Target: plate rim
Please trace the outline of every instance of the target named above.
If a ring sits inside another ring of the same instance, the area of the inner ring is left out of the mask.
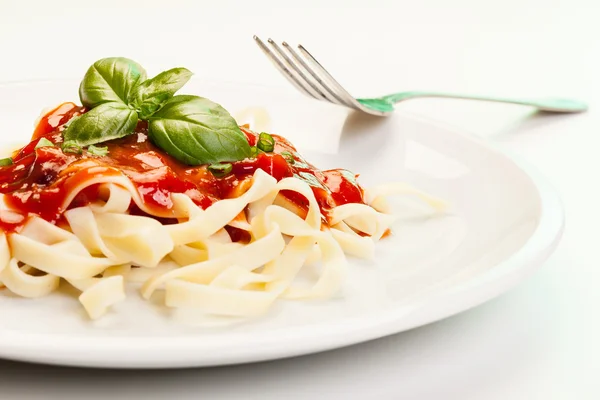
[[[560,241],[564,228],[564,208],[558,193],[536,168],[499,144],[443,122],[409,112],[395,111],[399,115],[452,133],[477,144],[513,163],[530,181],[536,191],[540,206],[540,220],[534,231],[521,248],[489,270],[470,278],[459,285],[447,288],[423,304],[372,314],[346,317],[333,323],[328,322],[311,325],[296,326],[291,330],[285,327],[276,329],[266,335],[257,335],[250,337],[242,333],[231,334],[231,339],[244,339],[246,351],[240,352],[241,343],[232,346],[234,350],[207,357],[201,353],[207,348],[207,341],[190,336],[140,337],[136,336],[106,337],[99,338],[95,336],[75,337],[63,333],[45,334],[5,330],[0,330],[0,357],[16,360],[85,367],[136,368],[172,368],[228,365],[284,358],[339,348],[376,339],[438,321],[478,306],[496,297],[510,289],[530,275],[549,257]],[[406,327],[398,329],[394,326],[405,317],[441,302],[447,303],[451,296],[458,302],[459,306],[449,307],[436,317],[416,318]],[[273,91],[273,95],[284,94],[281,87],[252,83],[217,80],[201,77],[197,82],[218,85],[256,87]],[[74,79],[40,79],[38,80],[0,81],[0,88],[23,85],[50,84],[74,82]],[[287,329],[286,337],[274,346],[272,334]],[[170,357],[160,358],[155,351],[149,355],[145,352],[150,346],[159,348],[162,355],[171,352]],[[286,344],[295,339],[303,339],[292,348]],[[261,347],[260,355],[248,349]],[[465,308],[459,304],[469,303]]]

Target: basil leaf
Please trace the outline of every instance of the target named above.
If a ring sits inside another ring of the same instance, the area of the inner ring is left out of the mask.
[[[127,104],[129,96],[135,87],[146,79],[146,72],[141,65],[129,59],[120,57],[114,58],[106,58],[95,62],[87,71],[80,85],[79,93],[82,104],[88,108],[92,108],[104,103],[111,102],[115,102]]]
[[[137,113],[129,108],[127,105],[113,102],[102,104],[92,109],[72,122],[63,133],[65,142],[73,143],[81,147],[123,137],[133,132],[137,124],[138,118]]]
[[[143,82],[134,89],[129,99],[129,103],[135,108],[139,115],[140,119],[146,120],[154,113],[163,106],[166,101],[173,97],[176,92],[188,82],[192,75],[192,72],[185,68],[175,68],[163,72],[154,77]]]
[[[179,95],[172,98],[149,119],[149,137],[155,144],[180,161],[189,165],[214,164],[241,160],[250,156],[250,147],[246,138],[233,118],[226,110],[219,105],[207,99],[190,95]]]
[[[0,167],[9,166],[13,164],[13,161],[11,157],[7,157],[9,158],[4,158],[0,159]]]
[[[80,114],[79,116],[77,116],[73,117],[64,124],[62,126],[63,130],[67,128],[71,124],[81,116]]]

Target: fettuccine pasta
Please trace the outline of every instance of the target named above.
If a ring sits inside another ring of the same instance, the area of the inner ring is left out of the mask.
[[[41,298],[57,290],[61,284],[70,285],[80,293],[78,299],[91,319],[99,318],[124,299],[126,285],[136,285],[143,299],[149,299],[158,291],[164,292],[164,305],[170,308],[191,309],[207,315],[245,318],[264,314],[280,298],[304,300],[330,298],[340,290],[347,272],[347,257],[374,258],[376,242],[386,235],[395,218],[386,199],[392,194],[412,194],[439,210],[443,206],[441,202],[405,185],[391,184],[365,191],[356,183],[354,175],[344,170],[321,171],[306,162],[284,138],[268,135],[273,145],[251,157],[232,163],[229,171],[216,173],[206,166],[186,166],[159,149],[148,138],[147,126],[139,123],[134,134],[127,138],[108,141],[102,155],[92,149],[70,152],[59,146],[67,122],[84,114],[87,110],[66,102],[42,118],[30,144],[15,152],[0,170],[0,284],[8,291],[26,298]],[[250,145],[259,147],[265,136],[241,127]],[[317,273],[299,278],[310,264]],[[49,145],[40,146],[44,139]]]

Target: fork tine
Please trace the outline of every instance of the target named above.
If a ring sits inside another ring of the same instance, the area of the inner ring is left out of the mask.
[[[276,67],[284,77],[285,77],[301,92],[309,96],[319,99],[316,95],[308,91],[291,72],[271,50],[254,34],[253,38],[260,48]]]
[[[301,65],[303,69],[309,73],[316,81],[316,84],[310,83],[316,89],[317,83],[319,88],[319,92],[328,100],[333,103],[343,105],[347,105],[334,91],[330,89],[314,71],[293,49],[285,40],[282,44],[284,47],[297,63]],[[301,74],[305,79],[307,79],[305,75]]]
[[[334,87],[334,88],[344,101],[347,105],[348,103],[350,107],[357,108],[361,108],[360,103],[353,98],[351,94],[344,89],[327,71],[302,45],[298,45],[298,48],[303,55],[308,59]]]
[[[314,97],[321,100],[328,100],[326,95],[304,74],[297,64],[292,61],[276,42],[269,38],[268,42],[271,46],[289,67],[294,70],[298,77],[300,78],[299,81],[305,83],[306,85],[302,85],[306,88],[305,89],[309,90],[309,88],[305,86],[307,85],[309,86]]]

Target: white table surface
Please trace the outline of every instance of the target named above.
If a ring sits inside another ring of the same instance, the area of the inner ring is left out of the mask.
[[[415,330],[349,348],[287,360],[231,367],[162,371],[109,371],[70,369],[0,361],[0,398],[59,399],[105,398],[186,399],[335,399],[501,399],[600,399],[600,318],[600,253],[598,249],[600,210],[600,77],[600,5],[596,0],[410,1],[251,1],[244,5],[231,1],[147,1],[105,0],[88,5],[83,1],[0,1],[0,80],[77,77],[96,59],[119,54],[138,60],[151,71],[184,65],[203,77],[262,83],[294,90],[267,62],[251,40],[252,34],[305,44],[350,90],[367,96],[414,88],[518,96],[567,96],[588,101],[592,111],[578,116],[537,115],[527,108],[445,100],[418,100],[398,107],[470,130],[508,147],[536,165],[561,192],[567,211],[567,231],[557,251],[533,277],[503,296],[461,315]]]

